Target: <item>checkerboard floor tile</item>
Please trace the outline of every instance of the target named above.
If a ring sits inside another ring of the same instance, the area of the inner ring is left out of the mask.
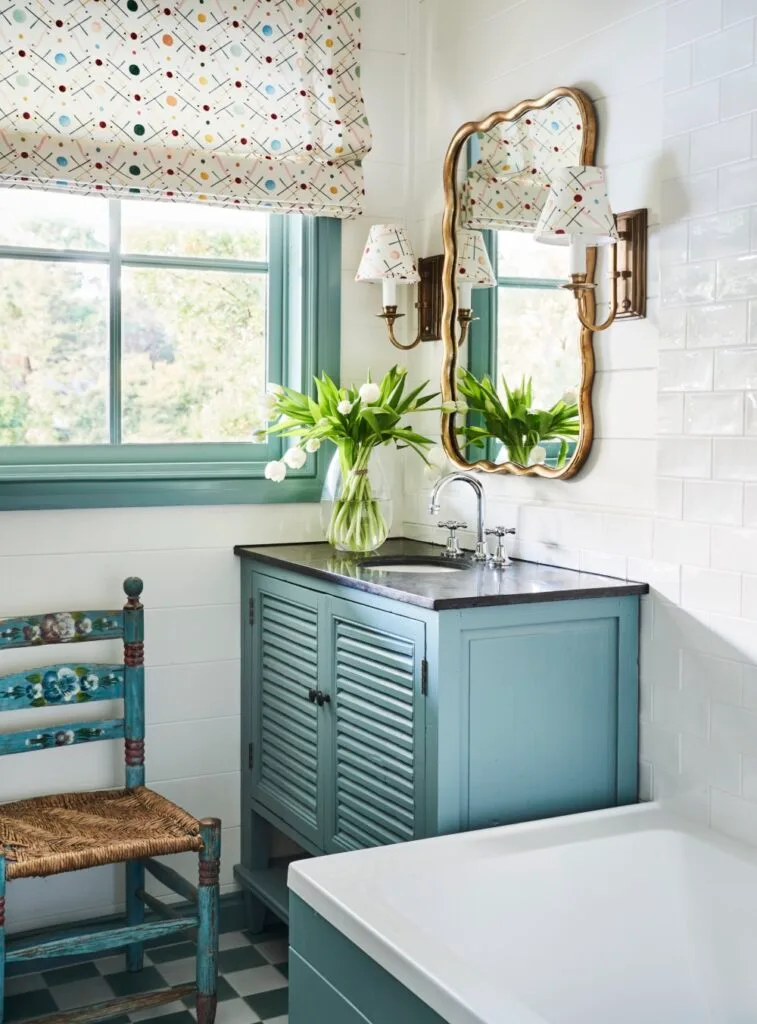
[[[133,974],[125,971],[124,955],[115,955],[32,974],[21,974],[6,978],[4,1024],[15,1024],[49,1013],[66,1010],[120,996],[174,986],[194,979],[194,943],[182,940],[167,945],[147,947],[143,972]],[[288,1024],[288,979],[287,946],[284,932],[280,930],[256,935],[241,931],[223,933],[220,938],[217,1024]],[[193,998],[189,998],[111,1020],[107,1024],[196,1024]]]

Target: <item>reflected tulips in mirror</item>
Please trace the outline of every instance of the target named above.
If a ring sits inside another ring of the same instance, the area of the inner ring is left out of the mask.
[[[575,449],[581,426],[576,393],[568,390],[548,410],[534,407],[532,379],[523,377],[519,385],[511,387],[503,375],[501,396],[488,374],[479,379],[465,369],[458,370],[458,390],[467,403],[469,420],[466,424],[457,428],[458,435],[469,447],[486,449],[490,439],[502,445],[494,461],[514,463],[525,467],[545,465],[555,469],[563,468]]]

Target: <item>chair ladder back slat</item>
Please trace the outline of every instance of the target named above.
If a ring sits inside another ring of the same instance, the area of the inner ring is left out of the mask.
[[[47,726],[42,729],[24,730],[0,735],[0,755],[12,754],[58,747],[76,745],[95,741],[119,739],[124,737],[124,720],[120,718],[111,720],[85,721]]]
[[[52,644],[85,642],[123,637],[124,630],[123,614],[121,610],[97,610],[93,611],[71,611],[55,612],[17,618],[0,619],[0,651],[17,648],[44,646]]]
[[[70,662],[62,664],[55,664],[0,677],[0,712],[51,706],[70,706],[97,701],[122,699],[124,691],[124,665]]]
[[[142,579],[131,577],[124,582],[124,589],[128,599],[123,611],[124,629],[124,680],[126,784],[128,788],[144,785],[145,778],[144,755],[144,609],[140,599],[143,586]]]

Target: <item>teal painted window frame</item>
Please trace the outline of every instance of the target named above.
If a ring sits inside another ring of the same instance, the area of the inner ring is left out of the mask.
[[[262,477],[266,462],[282,457],[287,442],[273,437],[264,443],[182,443],[162,445],[0,446],[0,511],[43,509],[311,502],[319,500],[330,454],[324,449],[309,457],[304,467],[276,485]],[[244,263],[246,271],[269,270],[266,380],[310,391],[312,377],[324,371],[338,379],[340,358],[341,221],[303,216],[271,216],[268,264]],[[119,315],[118,275],[110,272],[111,355],[118,365],[120,330],[112,322]],[[211,264],[214,269],[240,269],[236,261],[186,260],[150,256],[143,260],[151,265],[177,266]],[[103,254],[58,251],[46,253],[46,258],[103,262]],[[111,385],[111,416],[117,418],[120,400],[117,370]],[[34,259],[31,252],[3,247],[1,255]],[[121,261],[117,252],[110,252],[111,269]],[[111,436],[117,441],[117,427],[111,422]]]
[[[498,375],[497,369],[498,323],[498,297],[501,288],[526,288],[540,290],[554,290],[563,286],[562,280],[519,277],[499,277],[498,272],[497,232],[492,230],[482,232],[491,263],[497,277],[497,287],[472,289],[472,308],[475,319],[469,327],[469,370],[479,379],[486,373],[496,384]],[[547,441],[542,443],[547,451],[546,465],[556,469],[560,446],[560,441]],[[484,458],[494,462],[499,452],[498,443],[493,437],[486,440]],[[468,446],[468,461],[475,461],[482,458],[481,449]],[[576,442],[569,442],[569,455],[575,450]],[[476,423],[476,417],[470,417],[471,425]]]

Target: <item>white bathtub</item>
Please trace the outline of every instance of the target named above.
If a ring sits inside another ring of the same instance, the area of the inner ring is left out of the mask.
[[[654,803],[303,861],[289,868],[291,890],[451,1024],[757,1024],[757,850],[671,816]]]

